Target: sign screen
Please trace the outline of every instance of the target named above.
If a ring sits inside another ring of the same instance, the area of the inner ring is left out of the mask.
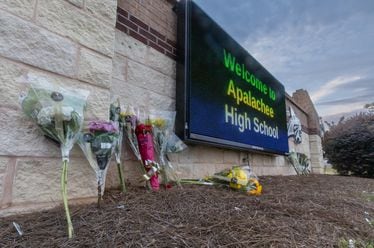
[[[258,62],[192,1],[180,1],[178,8],[178,48],[181,52],[178,63],[177,78],[177,115],[179,130],[183,129],[183,136],[185,140],[244,149],[254,149],[272,153],[283,154],[288,152],[288,140],[286,123],[285,91],[283,85],[276,79]]]

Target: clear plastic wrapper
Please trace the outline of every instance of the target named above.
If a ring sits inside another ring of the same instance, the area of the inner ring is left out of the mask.
[[[94,122],[89,122],[89,132],[83,133],[81,135],[78,142],[88,161],[90,165],[94,170],[96,174],[98,186],[98,207],[100,207],[101,200],[104,193],[105,185],[105,181],[107,172],[112,155],[115,149],[115,145],[118,139],[118,128],[115,123],[111,122],[101,121]]]
[[[139,162],[140,164],[138,167],[142,175],[142,180],[146,180],[146,187],[151,190],[151,184],[150,186],[149,179],[150,179],[145,168],[145,164],[143,162],[140,152],[138,144],[138,140],[135,132],[138,122],[139,124],[139,119],[137,115],[135,109],[134,107],[129,105],[126,109],[125,111],[120,113],[120,118],[122,119],[123,125],[124,134],[126,142],[129,146],[133,152],[133,153]]]
[[[212,180],[222,180],[228,182],[230,188],[238,190],[245,192],[250,195],[260,195],[262,192],[262,187],[259,183],[258,177],[254,174],[248,165],[242,165],[240,166],[233,166],[231,169],[225,170],[212,176]]]
[[[64,87],[54,84],[43,78],[30,73],[23,76],[18,80],[23,86],[23,90],[20,95],[20,101],[23,112],[37,124],[47,138],[52,140],[60,146],[62,157],[61,189],[68,226],[68,235],[70,239],[73,234],[73,229],[70,217],[67,198],[67,174],[69,159],[69,155],[71,150],[78,138],[83,125],[85,107],[89,92],[81,89]]]
[[[25,87],[29,89],[27,93],[21,91],[20,100],[22,109],[25,114],[36,122],[43,132],[45,136],[60,144],[61,146],[62,160],[69,160],[69,153],[77,139],[80,131],[82,129],[84,117],[84,112],[89,92],[85,90],[75,88],[73,89],[52,84],[44,78],[36,76],[32,74],[28,74],[20,78],[20,82],[24,83]]]
[[[14,222],[12,222],[12,223],[19,235],[19,236],[23,236],[23,232],[20,225],[18,223]]]
[[[120,113],[120,117],[122,120],[124,124],[124,134],[131,149],[138,160],[141,160],[140,152],[139,151],[138,144],[135,132],[135,130],[138,120],[137,121],[137,116],[133,107],[132,106],[128,106],[125,111]]]
[[[135,131],[138,143],[139,150],[143,164],[147,173],[152,172],[149,178],[149,182],[152,190],[158,191],[160,186],[158,177],[159,173],[159,170],[154,170],[154,165],[156,164],[155,157],[153,140],[152,135],[152,126],[148,119],[145,123],[139,122],[136,127]]]
[[[310,174],[311,170],[310,164],[309,160],[306,155],[302,153],[298,153],[294,151],[291,151],[288,155],[288,161],[291,163],[295,170],[298,176],[299,175],[305,175]]]
[[[161,172],[163,183],[166,187],[170,187],[170,182],[178,182],[178,178],[174,168],[168,159],[166,155],[168,150],[168,146],[172,145],[171,143],[171,138],[173,138],[174,133],[173,133],[175,117],[176,114],[175,111],[165,111],[151,110],[149,116],[152,127],[153,141],[154,145],[158,158],[161,168]],[[173,145],[175,148],[175,143]]]
[[[125,125],[124,120],[120,117],[121,109],[119,99],[115,100],[110,106],[110,120],[115,123],[118,127],[119,128],[118,133],[118,138],[114,146],[114,153],[117,166],[120,183],[122,193],[123,192],[125,192],[126,188],[125,189],[124,176],[121,160],[122,148],[123,141],[124,123]]]
[[[167,143],[166,152],[167,153],[177,153],[182,151],[186,149],[187,147],[187,145],[174,133],[172,133],[169,138]]]
[[[212,185],[228,187],[232,189],[244,192],[249,195],[253,195],[257,196],[261,195],[262,191],[262,186],[259,182],[258,177],[253,173],[248,165],[242,165],[240,166],[233,166],[232,168],[224,170],[211,176],[206,177],[203,179],[181,179],[181,183],[191,184],[206,185]]]

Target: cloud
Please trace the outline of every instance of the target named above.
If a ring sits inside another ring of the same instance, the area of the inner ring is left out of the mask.
[[[315,92],[311,93],[311,99],[315,102],[316,102],[326,95],[334,94],[339,87],[345,84],[350,84],[356,81],[361,79],[361,77],[360,76],[356,76],[344,77],[339,76],[339,77],[327,82],[320,87],[320,89]]]
[[[271,31],[265,30],[256,37],[248,36],[244,43],[244,47],[280,81],[284,84],[287,91],[292,92],[301,88],[309,91],[319,113],[327,114],[360,108],[366,99],[372,98],[369,93],[374,93],[374,82],[363,81],[374,77],[374,51],[373,47],[374,37],[373,27],[369,20],[374,22],[374,18],[352,12],[343,18],[335,13],[334,17],[324,16],[322,21],[318,20],[318,12],[314,18],[310,13],[301,11],[298,15],[299,19],[295,21],[286,17],[282,22],[273,25],[279,26]],[[363,28],[359,32],[357,27]]]
[[[364,102],[371,102],[369,101],[363,100],[366,99],[373,97],[373,94],[369,93],[370,94],[365,94],[358,97],[354,96],[356,97],[346,98],[342,98],[334,100],[319,102],[315,104],[318,105],[339,105],[341,106],[348,103],[360,103],[360,104]]]
[[[237,0],[233,3],[223,0],[196,0],[200,5],[236,40],[285,86],[287,92],[291,93],[296,90],[302,88],[308,90],[316,104],[317,111],[321,113],[335,111],[341,112],[343,103],[347,103],[347,108],[362,107],[360,101],[374,101],[374,81],[369,79],[374,79],[374,16],[372,12],[374,5],[374,0],[347,0],[339,3],[335,0],[316,1],[312,0],[269,0],[265,1],[249,0]]]
[[[319,110],[318,113],[319,115],[324,117],[325,116],[333,115],[338,113],[342,113],[349,112],[360,109],[362,109],[364,104],[359,102],[355,103],[345,103],[344,105],[340,104],[336,105],[328,106]]]

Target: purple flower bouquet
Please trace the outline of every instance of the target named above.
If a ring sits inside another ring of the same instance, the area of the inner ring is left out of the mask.
[[[118,128],[115,123],[111,122],[101,121],[93,121],[89,123],[89,132],[83,134],[82,133],[78,143],[96,174],[98,186],[98,208],[101,202],[105,187],[105,181],[106,175],[111,158],[115,148],[115,145],[118,140],[119,133]]]

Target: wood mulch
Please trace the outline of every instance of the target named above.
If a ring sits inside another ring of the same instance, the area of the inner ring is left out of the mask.
[[[143,189],[130,187],[125,195],[116,191],[107,191],[100,209],[94,204],[75,206],[70,206],[74,230],[74,238],[68,240],[64,212],[62,207],[46,211],[29,214],[5,217],[0,219],[0,247],[208,247],[344,247],[350,238],[359,248],[374,244],[374,179],[321,175],[311,175],[309,176],[273,176],[261,177],[260,181],[263,186],[263,193],[260,197],[248,196],[240,192],[209,186],[185,185],[181,188],[176,187],[158,192],[147,192]],[[24,235],[19,236],[12,222],[19,223]]]

